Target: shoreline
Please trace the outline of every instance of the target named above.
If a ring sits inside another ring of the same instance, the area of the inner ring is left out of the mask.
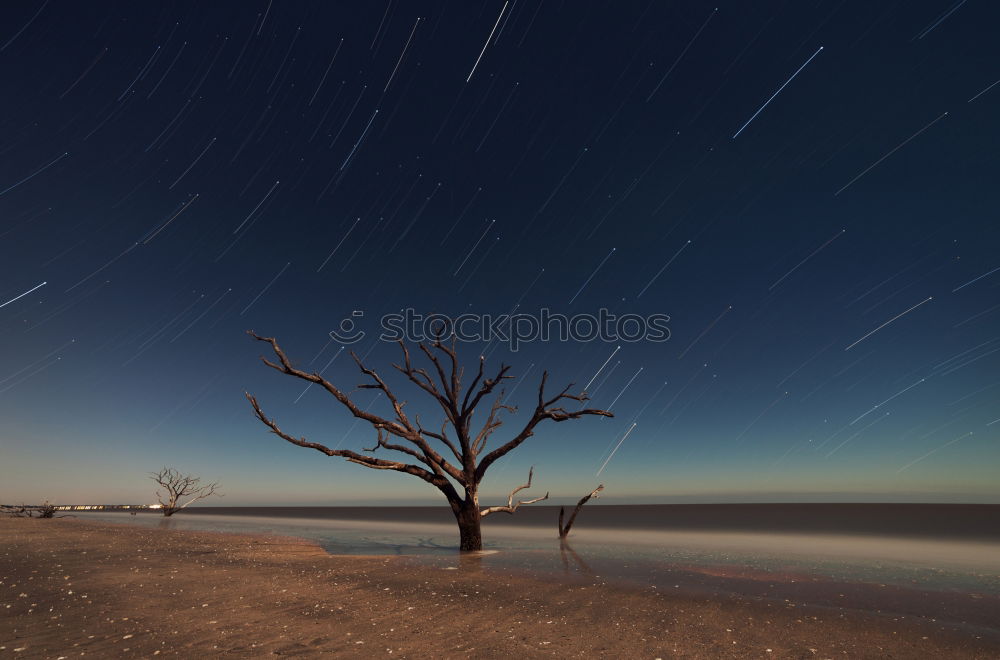
[[[340,657],[493,657],[790,657],[928,657],[985,658],[1000,655],[998,631],[946,625],[929,619],[718,595],[671,593],[602,583],[597,575],[562,581],[485,569],[475,557],[456,557],[453,567],[426,566],[402,556],[329,555],[313,541],[289,537],[149,528],[74,519],[0,519],[0,653],[16,652],[15,657],[55,658],[83,653],[101,657],[311,655],[334,652]]]
[[[1000,540],[980,538],[922,537],[900,536],[884,532],[880,534],[861,534],[857,532],[773,531],[758,529],[678,529],[606,528],[590,526],[575,530],[571,541],[582,546],[605,545],[613,534],[628,533],[628,546],[647,549],[667,547],[678,550],[695,551],[709,547],[722,552],[748,554],[785,560],[861,561],[887,562],[921,568],[940,568],[971,571],[990,574],[1000,572]],[[454,523],[375,520],[369,521],[328,518],[289,517],[220,513],[215,510],[192,515],[189,511],[170,519],[172,523],[182,521],[192,532],[202,529],[210,523],[230,525],[236,520],[273,525],[309,527],[311,531],[323,529],[337,531],[341,526],[378,532],[403,530],[413,536],[442,536],[450,541],[456,536]],[[487,546],[493,539],[538,541],[540,528],[552,532],[544,540],[557,541],[554,529],[508,523],[488,530]],[[91,514],[94,522],[118,523],[113,517],[84,513],[76,519],[86,522]],[[147,526],[154,520],[163,520],[162,514],[140,514]],[[237,527],[225,533],[259,533]],[[316,541],[319,536],[300,536]],[[379,554],[333,552],[332,554]],[[123,513],[119,513],[122,521],[128,520]]]
[[[623,505],[598,502],[588,504],[585,514],[589,529],[655,532],[741,532],[745,533],[885,536],[918,539],[941,538],[966,541],[1000,542],[1000,530],[993,522],[1000,514],[1000,504],[934,503],[776,503]],[[331,519],[343,521],[396,523],[414,521],[455,525],[450,510],[441,504],[407,506],[195,506],[185,510],[185,515],[257,516],[314,520]],[[516,517],[490,518],[483,525],[500,531],[510,527],[524,527],[554,529],[560,506],[539,504],[519,510]]]

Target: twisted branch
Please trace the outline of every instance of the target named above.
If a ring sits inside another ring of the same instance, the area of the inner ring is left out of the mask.
[[[575,507],[569,521],[563,526],[564,513],[565,509],[561,506],[558,521],[559,536],[562,540],[567,536],[578,514],[584,505],[592,498],[598,498],[600,493],[604,488],[603,483],[587,495],[580,499]]]
[[[513,501],[514,496],[521,491],[531,487],[533,472],[533,465],[529,470],[529,476],[526,483],[512,490],[508,497],[508,502],[506,506],[494,506],[481,510],[480,517],[485,517],[492,513],[502,512],[512,514],[516,511],[519,506],[531,504],[548,499],[549,495],[548,492],[543,496],[529,500],[519,501],[515,504]]]
[[[550,399],[545,399],[545,387],[548,376],[547,370],[543,374],[538,391],[536,409],[522,430],[511,440],[486,455],[480,462],[476,470],[476,481],[481,481],[487,470],[494,462],[522,444],[526,440],[534,434],[535,427],[542,421],[547,419],[556,422],[561,422],[590,415],[613,417],[612,413],[604,410],[587,408],[574,411],[568,411],[561,407],[550,407],[563,399],[567,399],[582,402],[589,400],[585,394],[575,395],[567,394],[572,385],[568,385],[558,394]]]
[[[280,365],[261,357],[262,362],[268,366],[282,372],[319,385],[330,393],[356,417],[367,421],[377,429],[381,429],[412,444],[420,450],[422,457],[408,447],[403,453],[415,457],[430,468],[434,474],[446,482],[445,474],[465,485],[466,474],[451,464],[429,445],[417,428],[410,422],[403,411],[403,405],[377,373],[367,368],[355,354],[355,360],[362,372],[376,381],[362,389],[378,389],[384,392],[392,405],[397,417],[397,421],[391,421],[360,408],[341,390],[317,373],[308,373],[295,368],[274,338],[257,336],[252,330],[247,332],[254,339],[268,343],[279,360]],[[285,434],[277,434],[294,444],[326,452],[333,451],[317,443],[308,442],[304,438],[292,439]],[[275,432],[276,427],[267,421],[255,399],[248,392],[246,395],[253,405],[259,419]],[[382,469],[398,469],[393,467],[371,465],[361,462],[368,467],[378,467]],[[400,452],[402,445],[383,445]],[[344,454],[327,454],[332,456],[337,455],[346,457],[353,462],[360,462]],[[358,455],[361,459],[370,458]]]

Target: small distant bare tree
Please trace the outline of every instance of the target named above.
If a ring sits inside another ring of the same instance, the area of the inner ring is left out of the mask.
[[[567,537],[576,518],[582,507],[592,498],[598,498],[600,492],[605,488],[602,484],[578,501],[567,523],[563,524],[565,509],[561,506],[558,520],[559,536],[563,540]]]
[[[47,501],[39,506],[37,510],[39,518],[55,518],[56,506]]]
[[[571,384],[557,394],[545,394],[547,372],[542,375],[537,394],[537,401],[522,429],[508,440],[487,451],[491,436],[502,424],[501,413],[517,411],[504,402],[504,393],[492,394],[498,385],[511,378],[508,366],[502,364],[491,378],[485,372],[485,359],[480,357],[477,371],[469,386],[463,386],[464,369],[459,365],[454,336],[448,345],[438,338],[429,344],[416,344],[427,360],[430,370],[414,366],[406,344],[400,341],[403,362],[392,366],[439,405],[443,414],[443,423],[434,430],[423,426],[418,416],[411,417],[403,410],[406,402],[399,399],[382,378],[352,353],[359,370],[372,381],[357,387],[377,390],[384,394],[393,411],[393,418],[382,417],[358,406],[347,393],[316,373],[297,369],[273,337],[260,337],[249,330],[250,337],[269,345],[278,362],[261,357],[265,365],[280,372],[320,386],[355,417],[369,423],[376,432],[375,444],[361,453],[353,450],[333,448],[286,433],[262,409],[253,395],[246,394],[258,419],[275,434],[292,444],[311,449],[372,469],[397,471],[415,476],[435,487],[445,496],[459,526],[461,551],[482,550],[481,519],[493,513],[514,513],[520,506],[544,500],[549,495],[515,502],[515,495],[531,486],[533,470],[529,470],[528,481],[510,492],[506,505],[479,507],[479,489],[488,468],[531,437],[539,424],[546,421],[561,422],[592,415],[612,417],[611,412],[587,408],[571,410],[562,407],[563,401],[586,402],[586,394],[570,394]],[[472,429],[473,415],[485,397],[495,397],[479,431]],[[406,462],[372,455],[380,449],[407,455],[414,462]]]
[[[192,475],[185,475],[172,468],[165,467],[158,472],[150,473],[150,478],[161,487],[162,491],[158,489],[156,494],[164,515],[169,516],[197,501],[213,495],[223,496],[217,492],[218,483],[214,482],[209,484],[201,485],[201,479]],[[182,498],[190,498],[185,502],[181,503]]]

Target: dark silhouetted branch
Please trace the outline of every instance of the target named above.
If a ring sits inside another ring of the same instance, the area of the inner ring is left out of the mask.
[[[559,536],[562,540],[567,537],[574,522],[578,514],[584,505],[592,498],[598,498],[600,493],[604,488],[603,483],[578,501],[567,523],[563,526],[564,514],[565,512],[564,507],[560,507],[558,524]]]

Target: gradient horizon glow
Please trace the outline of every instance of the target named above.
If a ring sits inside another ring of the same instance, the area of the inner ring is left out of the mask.
[[[993,34],[1000,6],[968,2],[939,21],[950,3],[674,3],[353,3],[76,3],[54,0],[4,6],[0,30],[0,154],[0,502],[139,503],[153,501],[149,472],[168,465],[221,483],[224,496],[204,505],[445,504],[438,492],[408,475],[370,470],[287,444],[257,422],[242,393],[251,391],[284,431],[329,445],[370,446],[373,435],[322,391],[262,366],[246,329],[277,338],[290,357],[347,389],[364,381],[347,353],[355,349],[432,428],[441,424],[429,401],[392,369],[399,347],[376,340],[378,317],[406,309],[451,315],[556,312],[669,315],[669,342],[528,342],[516,352],[479,342],[459,345],[466,364],[512,364],[511,402],[522,407],[496,435],[498,440],[520,430],[546,368],[551,390],[593,380],[591,404],[617,415],[547,425],[487,474],[482,502],[503,496],[535,467],[535,496],[550,490],[553,503],[575,500],[603,481],[606,503],[818,501],[1000,502],[1000,163],[1000,73]],[[343,350],[327,333],[355,317],[369,337]],[[634,423],[635,428],[596,477],[608,454]],[[354,398],[364,408],[376,395],[359,389]]]

